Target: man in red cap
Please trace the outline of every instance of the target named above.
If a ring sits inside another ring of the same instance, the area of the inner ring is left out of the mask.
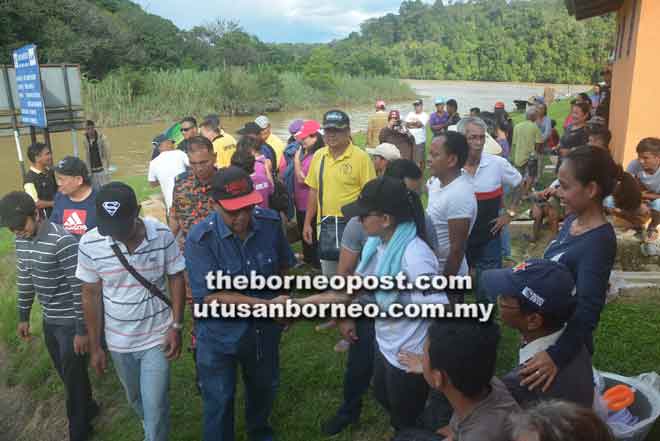
[[[276,212],[255,207],[263,199],[255,189],[247,172],[237,167],[232,166],[218,171],[212,180],[211,195],[217,204],[215,212],[192,228],[187,237],[185,248],[186,265],[195,304],[218,302],[222,304],[244,305],[249,309],[255,305],[282,301],[286,296],[273,300],[281,293],[266,289],[249,289],[238,291],[210,289],[207,279],[218,271],[233,276],[241,275],[249,276],[252,272],[267,277],[281,274],[296,262],[282,229],[280,217]],[[197,321],[197,366],[204,406],[203,441],[234,440],[234,401],[239,363],[241,365],[246,397],[246,424],[249,440],[273,440],[273,431],[269,422],[279,379],[279,345],[282,326],[271,319],[255,320],[251,318],[215,318]]]
[[[380,131],[379,138],[379,143],[389,143],[394,145],[400,150],[401,158],[406,159],[413,160],[414,152],[415,140],[413,136],[401,120],[400,113],[398,110],[391,110],[388,115],[388,121],[387,126]]]
[[[379,143],[379,135],[382,129],[387,126],[388,120],[386,110],[386,103],[382,100],[378,100],[376,103],[376,112],[369,117],[367,132],[367,147],[376,147]]]

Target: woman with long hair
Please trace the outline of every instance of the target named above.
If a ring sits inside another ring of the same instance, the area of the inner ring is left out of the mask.
[[[558,172],[561,163],[570,150],[576,147],[588,144],[588,140],[587,123],[590,118],[590,104],[583,102],[576,102],[572,107],[571,115],[572,119],[571,125],[565,129],[564,133],[560,140],[557,150],[559,155],[559,160],[557,164],[556,172]]]

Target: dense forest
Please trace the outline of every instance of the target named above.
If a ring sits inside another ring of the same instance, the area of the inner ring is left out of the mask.
[[[562,0],[495,0],[437,1],[432,5],[418,0],[403,1],[398,13],[366,21],[361,28],[344,39],[326,44],[268,44],[249,34],[228,17],[221,17],[188,30],[181,30],[170,21],[145,12],[137,5],[127,0],[5,0],[0,3],[0,49],[8,62],[10,50],[29,42],[37,43],[41,62],[79,62],[88,77],[100,79],[115,69],[187,69],[204,70],[240,66],[250,69],[267,66],[277,72],[293,71],[305,74],[310,83],[323,86],[332,73],[356,75],[388,75],[396,77],[430,79],[557,82],[589,82],[595,79],[612,46],[615,25],[612,15],[579,22],[569,16]]]

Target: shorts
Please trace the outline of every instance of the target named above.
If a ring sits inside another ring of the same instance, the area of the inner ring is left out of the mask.
[[[420,143],[415,145],[413,155],[413,160],[418,163],[426,160],[425,156],[426,144],[424,141],[424,143]]]

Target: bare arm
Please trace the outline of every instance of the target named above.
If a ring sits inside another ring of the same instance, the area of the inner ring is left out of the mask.
[[[185,298],[185,285],[183,271],[176,274],[168,276],[168,282],[171,299],[172,302],[173,318],[176,323],[180,323],[183,322]]]
[[[101,341],[103,318],[102,291],[102,281],[94,283],[83,283],[82,288],[82,300],[83,312],[89,338],[90,348],[90,352],[96,352],[101,350]]]
[[[444,269],[444,276],[450,276],[457,275],[464,257],[465,248],[469,233],[469,219],[449,219],[448,224],[450,251]]]

